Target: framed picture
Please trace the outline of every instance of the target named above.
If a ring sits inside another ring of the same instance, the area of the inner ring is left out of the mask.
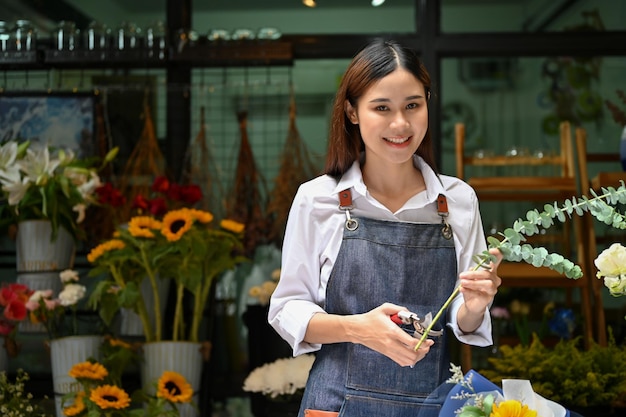
[[[91,94],[64,94],[29,93],[23,94],[0,95],[0,142],[16,139],[21,140],[28,140],[32,143],[40,143],[72,149],[79,158],[92,156],[96,154],[95,133],[95,118],[94,114],[96,97]]]

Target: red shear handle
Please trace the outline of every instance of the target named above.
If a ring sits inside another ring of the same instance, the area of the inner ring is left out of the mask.
[[[394,313],[396,314],[391,315],[390,318],[393,322],[399,325],[403,324],[403,320],[399,317],[398,313]]]

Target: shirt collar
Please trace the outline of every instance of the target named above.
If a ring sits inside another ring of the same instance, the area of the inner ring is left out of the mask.
[[[438,194],[444,194],[451,202],[455,201],[453,197],[446,194],[444,186],[441,179],[427,163],[419,155],[413,155],[413,164],[421,171],[426,185],[427,201],[432,202],[436,201]],[[333,192],[338,194],[342,190],[353,188],[354,190],[353,200],[366,195],[366,187],[363,181],[363,177],[360,167],[360,161],[356,160],[353,164],[342,176]]]

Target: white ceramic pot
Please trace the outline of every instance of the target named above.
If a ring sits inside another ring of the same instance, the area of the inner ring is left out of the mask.
[[[147,392],[153,396],[156,392],[156,383],[164,371],[173,371],[178,373],[185,377],[192,387],[194,391],[193,402],[198,406],[199,390],[200,390],[203,361],[201,350],[202,346],[201,343],[197,343],[182,341],[179,342],[169,341],[156,342],[146,343],[143,347],[142,380],[142,385]],[[178,408],[181,417],[197,417],[199,414],[196,408],[189,404],[178,404]]]
[[[55,397],[56,413],[57,417],[64,417],[62,402],[62,396],[70,392],[76,392],[78,388],[76,380],[67,374],[73,366],[78,363],[83,362],[90,358],[100,361],[101,357],[100,350],[103,340],[102,336],[70,336],[52,340],[50,343],[50,354],[53,382],[53,389]]]

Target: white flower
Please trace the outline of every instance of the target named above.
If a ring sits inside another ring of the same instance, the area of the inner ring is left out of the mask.
[[[18,147],[17,142],[12,141],[0,146],[0,179],[4,185],[5,180],[9,183],[13,183],[19,181],[20,176],[19,171],[19,167],[15,164],[16,156],[17,158]]]
[[[60,277],[61,281],[65,284],[73,282],[78,282],[79,280],[79,276],[78,272],[71,269],[66,269],[60,273]]]
[[[77,216],[76,223],[79,224],[83,222],[86,216],[86,210],[87,206],[84,204],[77,204],[71,209],[75,212],[77,212]]]
[[[49,178],[54,176],[54,172],[60,163],[60,159],[50,159],[48,147],[45,146],[37,148],[28,148],[26,154],[23,159],[18,162],[20,169],[30,181],[38,185],[45,185]]]
[[[25,177],[20,180],[19,178],[14,182],[2,181],[3,185],[2,190],[8,193],[8,204],[13,206],[17,206],[22,199],[26,193],[31,184],[31,183],[27,177]]]
[[[315,358],[313,354],[306,354],[295,357],[279,359],[271,363],[265,364],[253,370],[244,381],[243,390],[250,392],[257,392],[275,398],[282,395],[291,395],[304,388],[308,379],[309,373]]]
[[[606,249],[595,259],[594,263],[598,269],[597,278],[604,278],[604,284],[608,289],[611,295],[616,296],[626,295],[626,248],[619,243],[615,243]]]
[[[65,307],[74,305],[84,297],[86,293],[86,287],[82,285],[78,284],[73,284],[71,283],[66,285],[59,295],[60,304]]]

